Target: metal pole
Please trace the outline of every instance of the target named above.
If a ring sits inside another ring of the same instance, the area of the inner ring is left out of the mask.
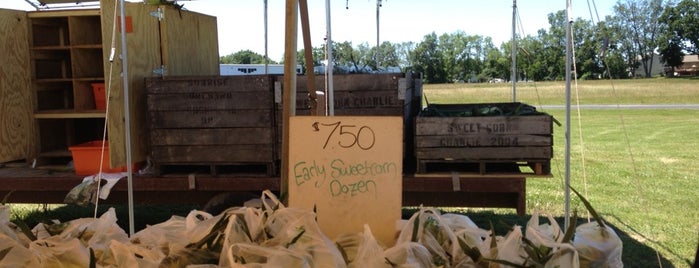
[[[326,0],[326,25],[327,29],[326,44],[326,68],[325,72],[327,77],[326,82],[325,89],[327,98],[326,99],[327,115],[334,116],[334,97],[333,74],[333,63],[332,44],[331,23],[330,0]]]
[[[573,21],[572,19],[571,0],[566,0],[567,2],[566,10],[567,14],[566,37],[566,49],[565,76],[566,80],[565,95],[566,102],[565,103],[566,110],[565,115],[565,163],[564,186],[565,210],[565,215],[564,228],[567,229],[570,224],[570,152],[571,148],[570,131],[571,120],[570,116],[571,104],[571,68],[572,60],[571,62],[572,52],[572,25]]]
[[[265,58],[264,62],[265,66],[265,74],[266,76],[269,72],[268,67],[269,62],[268,55],[268,0],[264,0],[264,43],[265,41],[264,48],[264,54]]]
[[[379,10],[381,6],[381,0],[377,0],[376,11],[376,49],[375,54],[374,56],[377,70],[378,72],[379,66],[379,47],[380,43],[379,34]]]
[[[127,44],[126,29],[124,0],[120,0],[120,10],[121,40],[122,68],[123,88],[125,121],[124,121],[126,152],[127,180],[128,188],[128,206],[129,228],[129,235],[133,236],[135,232],[134,227],[134,212],[133,189],[133,183],[132,156],[130,125],[130,113],[129,90]]]
[[[517,64],[516,53],[517,49],[516,32],[516,13],[517,7],[516,0],[513,0],[512,26],[512,44],[511,53],[512,69],[511,67],[512,72],[511,76],[512,86],[512,102],[516,102],[516,93],[517,71]]]

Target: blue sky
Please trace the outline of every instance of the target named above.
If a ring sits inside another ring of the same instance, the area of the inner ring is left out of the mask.
[[[490,36],[497,46],[511,38],[513,0],[487,0],[483,1],[465,0],[383,0],[379,13],[379,38],[381,42],[388,41],[395,43],[409,41],[420,42],[426,34],[433,32],[439,35],[461,30],[470,35]],[[218,17],[219,52],[221,56],[247,49],[264,55],[264,5],[262,0],[197,0],[180,2],[189,10]],[[337,42],[350,41],[355,45],[366,42],[372,47],[376,42],[376,0],[330,0],[332,39]],[[566,0],[518,0],[517,4],[521,24],[518,23],[518,34],[535,35],[538,29],[548,28],[547,14],[566,9]],[[268,0],[268,53],[272,60],[281,61],[284,50],[284,28],[285,0]],[[321,46],[326,35],[326,0],[308,0],[312,42],[313,47]],[[588,5],[595,5],[597,13],[601,19],[612,13],[616,0],[572,0],[573,15],[588,20],[592,19]],[[31,9],[23,0],[0,0],[0,8]],[[301,37],[299,37],[298,48],[303,46]],[[593,8],[592,13],[596,22],[597,16]]]

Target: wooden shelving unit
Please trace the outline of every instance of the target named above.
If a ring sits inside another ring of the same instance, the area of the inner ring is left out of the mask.
[[[39,158],[57,158],[70,157],[69,146],[89,141],[102,139],[105,120],[105,112],[97,109],[91,83],[99,83],[104,81],[101,19],[99,10],[76,10],[68,12],[44,12],[28,13],[30,28],[29,40],[33,90],[36,96],[34,117],[37,121]]]
[[[107,59],[114,43],[117,56],[122,52],[119,29],[114,35],[115,11],[114,1],[101,1],[99,9],[53,9],[28,12],[17,10],[0,9],[0,47],[6,48],[0,62],[0,95],[4,97],[0,112],[3,116],[0,125],[6,131],[0,131],[0,161],[35,160],[60,163],[58,158],[71,157],[68,147],[108,136],[112,166],[121,166],[125,164],[127,144],[124,137],[128,131],[131,135],[130,145],[133,161],[145,161],[148,153],[144,78],[162,75],[153,71],[165,70],[164,76],[219,75],[218,46],[216,17],[178,9],[171,5],[145,5],[141,3],[125,3],[125,13],[128,23],[125,29],[128,36],[128,66],[119,56],[111,63]],[[108,115],[102,105],[96,106],[93,90],[93,83],[103,83],[111,80]],[[128,81],[129,107],[124,107],[126,95],[124,81]],[[125,69],[129,70],[127,80],[121,79]],[[127,115],[131,119],[129,128],[124,123]],[[105,120],[108,127],[108,134],[104,134]]]

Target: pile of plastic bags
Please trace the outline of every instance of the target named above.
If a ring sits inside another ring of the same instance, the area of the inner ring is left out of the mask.
[[[28,234],[9,221],[9,207],[0,206],[0,267],[117,267],[507,267],[511,264],[546,267],[623,267],[621,260],[622,241],[610,227],[592,222],[577,226],[572,241],[549,215],[547,224],[539,224],[539,216],[536,212],[525,227],[515,226],[504,236],[496,236],[492,230],[481,229],[466,216],[455,214],[440,214],[436,209],[422,208],[409,219],[401,222],[402,228],[398,229],[395,245],[388,247],[375,239],[367,225],[362,233],[348,234],[331,240],[322,233],[311,211],[284,207],[270,192],[264,192],[259,207],[233,207],[216,216],[200,211],[192,211],[185,217],[173,216],[167,221],[147,227],[130,237],[116,224],[115,211],[111,209],[98,218],[83,218],[64,223],[39,224]]]

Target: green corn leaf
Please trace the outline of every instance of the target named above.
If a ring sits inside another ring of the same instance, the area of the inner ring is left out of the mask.
[[[8,253],[12,250],[12,247],[8,247],[8,248],[1,250],[0,251],[0,260],[3,260]]]
[[[602,236],[605,237],[607,236],[607,231],[606,226],[602,218],[595,210],[592,206],[590,202],[586,199],[576,190],[572,187],[569,188],[581,199],[581,200],[587,209],[601,228],[600,228]]]
[[[301,227],[300,230],[300,231],[290,242],[286,244],[286,248],[288,248],[292,245],[296,243],[302,236],[305,232],[305,228]]]
[[[37,238],[26,223],[24,221],[20,220],[16,220],[12,222],[19,227],[22,233],[26,235],[31,241],[35,241],[38,239]]]
[[[97,262],[95,254],[93,248],[90,247],[89,250],[90,255],[89,258],[89,267],[92,268],[96,268],[97,266],[96,264]]]
[[[8,192],[3,198],[1,203],[0,203],[1,205],[5,205],[9,199],[9,198],[14,191],[13,189],[12,191]]]
[[[567,228],[562,241],[564,243],[570,243],[575,233],[576,228],[576,224],[570,224]],[[570,222],[572,223],[576,223],[578,218],[577,215],[577,211],[574,211],[573,216]]]
[[[337,242],[335,242],[335,244],[337,248],[341,254],[342,257],[345,264],[349,264],[349,261],[347,253],[341,245]]]
[[[418,215],[415,219],[413,226],[413,230],[411,238],[411,242],[417,242],[418,239],[417,238],[420,225],[420,218]]]

